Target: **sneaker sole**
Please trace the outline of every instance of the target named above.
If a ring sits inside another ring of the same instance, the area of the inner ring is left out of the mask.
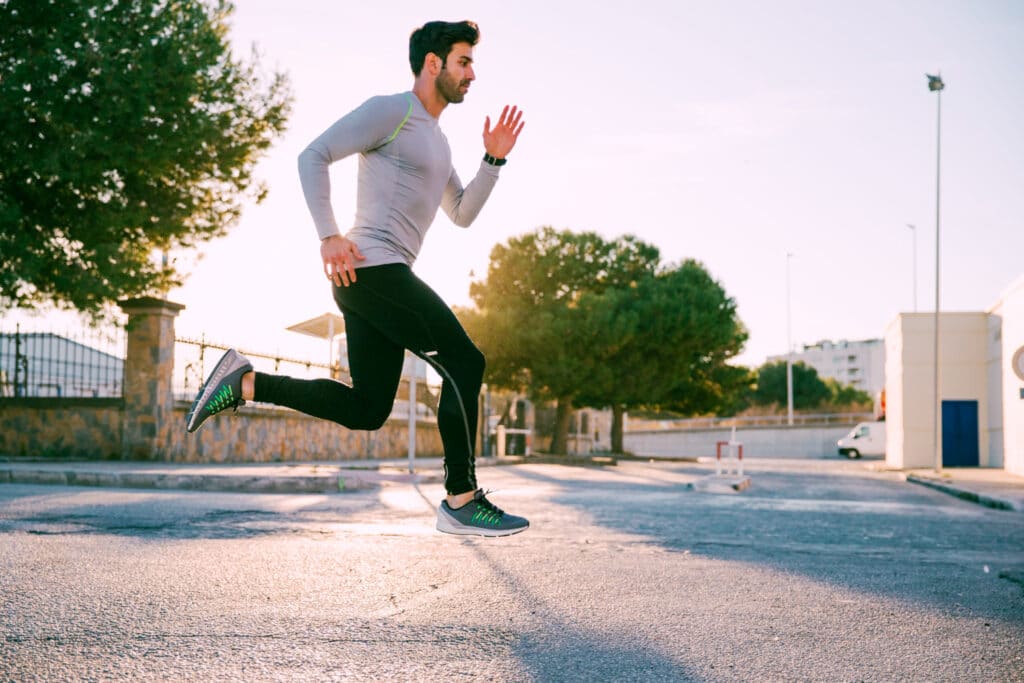
[[[463,525],[457,522],[452,520],[443,514],[439,514],[437,519],[436,528],[439,532],[455,535],[491,537],[503,537],[521,533],[529,528],[529,524],[523,527],[507,529],[488,529]]]

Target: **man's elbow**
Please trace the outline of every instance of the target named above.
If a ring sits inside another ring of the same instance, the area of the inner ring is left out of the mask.
[[[453,224],[458,227],[467,228],[471,225],[477,216],[478,211],[462,211],[460,206],[457,202],[450,205],[444,204],[443,210]]]
[[[329,161],[322,152],[316,149],[312,146],[308,146],[297,156],[297,164],[300,174],[308,170],[329,165]]]

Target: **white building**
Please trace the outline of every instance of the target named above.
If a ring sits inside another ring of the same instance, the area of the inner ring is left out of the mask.
[[[1003,468],[1012,473],[1024,475],[1024,367],[1014,368],[1014,362],[1024,366],[1024,277],[1020,277],[987,312],[941,313],[939,323],[940,338],[939,365],[941,407],[939,422],[943,466],[975,466]],[[886,377],[887,465],[901,469],[934,467],[935,463],[935,382],[934,313],[907,313],[898,315],[886,331]]]
[[[803,351],[794,353],[792,357],[794,363],[801,362],[815,369],[820,377],[834,379],[843,384],[850,385],[875,397],[885,386],[885,344],[881,338],[861,341],[821,341],[815,344],[803,346]],[[768,362],[786,361],[787,356],[769,356]]]

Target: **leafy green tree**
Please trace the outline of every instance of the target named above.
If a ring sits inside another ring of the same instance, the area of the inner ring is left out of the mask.
[[[612,447],[615,452],[623,452],[623,417],[626,409],[664,407],[686,414],[708,413],[728,407],[747,385],[748,371],[727,364],[741,349],[748,335],[737,315],[736,304],[698,261],[688,260],[678,266],[646,277],[633,285],[582,297],[580,303],[581,318],[570,332],[574,348],[589,366],[581,384],[580,401],[589,405],[613,407]]]
[[[632,287],[655,272],[659,259],[659,251],[629,235],[609,241],[594,233],[575,233],[546,227],[510,240],[493,248],[486,280],[472,283],[470,292],[477,309],[458,311],[465,325],[488,359],[487,380],[499,386],[526,391],[536,400],[556,400],[557,412],[552,452],[565,452],[573,403],[594,367],[594,359],[580,347],[579,325],[584,324],[579,305],[584,294],[599,294],[607,290]]]
[[[2,0],[0,7],[0,130],[3,146],[0,164],[0,309],[49,303],[96,314],[119,298],[152,293],[180,283],[180,275],[153,257],[155,250],[190,249],[225,232],[238,219],[245,197],[262,198],[266,190],[252,176],[258,158],[284,128],[291,101],[283,74],[262,75],[255,55],[243,62],[231,53],[226,22],[233,8],[228,2],[193,0]]]
[[[832,378],[826,378],[824,381],[830,393],[827,403],[836,409],[842,409],[847,408],[863,410],[869,410],[873,405],[873,398],[869,393],[848,384],[844,384]]]
[[[829,400],[832,394],[827,385],[819,376],[816,370],[802,362],[795,362],[792,367],[793,381],[793,399],[794,409],[800,410],[817,408],[823,403]],[[785,360],[762,365],[758,370],[757,386],[752,395],[752,402],[759,405],[787,405],[787,365]]]

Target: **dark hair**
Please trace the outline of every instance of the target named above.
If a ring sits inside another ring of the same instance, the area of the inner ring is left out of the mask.
[[[435,53],[444,63],[454,44],[462,42],[475,46],[481,37],[476,23],[469,21],[453,22],[432,21],[413,31],[410,37],[409,48],[410,65],[415,76],[419,76],[428,53]]]

